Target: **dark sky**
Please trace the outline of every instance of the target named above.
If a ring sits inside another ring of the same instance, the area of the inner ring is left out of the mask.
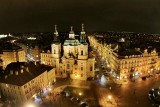
[[[160,33],[160,0],[0,0],[0,33],[19,32],[45,32],[54,30],[54,24],[58,24],[58,30],[63,31],[69,31],[72,24],[75,30],[80,31],[81,22],[85,24],[85,28],[87,32],[96,31],[127,31],[131,32],[154,33]]]

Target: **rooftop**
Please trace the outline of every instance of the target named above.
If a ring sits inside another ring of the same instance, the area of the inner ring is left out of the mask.
[[[9,43],[3,43],[5,44],[0,44],[0,51],[12,51],[22,49],[22,48],[16,45]]]
[[[69,39],[65,40],[65,41],[63,45],[66,45],[64,46],[68,45],[75,46],[80,45],[80,44],[79,40],[75,39]]]
[[[118,55],[123,56],[138,55],[139,55],[143,54],[139,51],[132,49],[125,49],[127,50],[122,50],[117,52]]]
[[[9,63],[11,64],[7,65],[6,69],[5,69],[3,74],[0,78],[0,82],[3,83],[5,83],[15,85],[21,86],[25,84],[41,74],[46,71],[51,71],[49,70],[53,69],[53,67],[45,65],[39,64],[36,65],[32,62],[26,63],[28,62],[12,62],[14,63]],[[17,72],[17,76],[16,74]],[[6,76],[7,74],[7,78]]]

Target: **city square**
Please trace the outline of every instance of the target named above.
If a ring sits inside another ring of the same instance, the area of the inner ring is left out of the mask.
[[[160,107],[160,19],[160,2],[157,0],[101,0],[45,0],[1,0],[0,3],[0,72],[0,107]]]

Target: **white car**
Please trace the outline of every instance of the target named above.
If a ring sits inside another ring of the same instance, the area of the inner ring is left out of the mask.
[[[104,73],[105,76],[109,76],[110,74],[107,72]]]

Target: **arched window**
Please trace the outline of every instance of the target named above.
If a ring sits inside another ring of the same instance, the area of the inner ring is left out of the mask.
[[[83,50],[81,50],[81,55],[83,55]]]

